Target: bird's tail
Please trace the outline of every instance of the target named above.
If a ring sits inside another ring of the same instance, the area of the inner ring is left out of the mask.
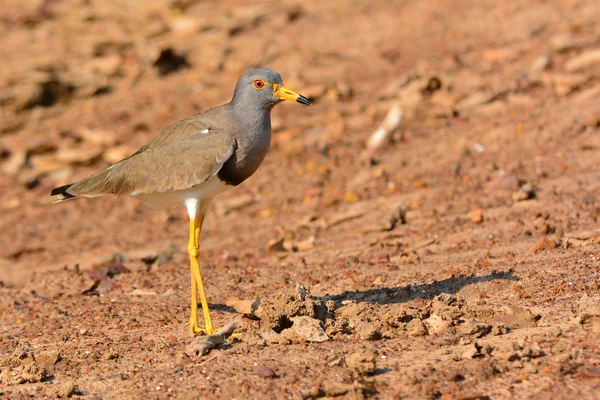
[[[72,183],[70,184],[69,184],[52,189],[51,194],[51,196],[58,196],[54,203],[58,203],[72,199],[78,197],[68,192],[68,189],[74,184]]]
[[[107,194],[121,194],[126,187],[119,181],[113,178],[120,175],[110,175],[116,171],[115,164],[103,170],[77,182],[55,188],[51,192],[51,196],[58,196],[53,203],[59,203],[79,197],[95,197]]]

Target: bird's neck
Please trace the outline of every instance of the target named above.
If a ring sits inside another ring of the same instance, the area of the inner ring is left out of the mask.
[[[262,106],[250,101],[246,101],[242,98],[234,97],[230,104],[231,110],[233,117],[238,123],[239,125],[252,130],[270,128],[270,116],[272,107],[266,109]]]
[[[253,151],[261,159],[269,148],[271,137],[271,121],[270,116],[272,107],[266,109],[258,106],[249,101],[237,101],[235,97],[230,104],[231,116],[235,120],[238,127],[237,132],[237,140],[239,146]]]

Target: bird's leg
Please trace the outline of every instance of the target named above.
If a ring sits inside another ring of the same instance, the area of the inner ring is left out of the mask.
[[[204,217],[203,213],[198,213],[194,219],[190,219],[190,235],[188,247],[188,251],[190,256],[191,284],[191,308],[191,317],[189,322],[190,332],[192,336],[196,333],[201,332],[211,335],[216,331],[213,326],[210,315],[208,303],[199,266],[199,240]],[[200,328],[198,324],[197,299],[196,289],[200,295],[201,304],[205,322],[205,328]]]
[[[194,271],[199,268],[198,259],[199,253],[199,249],[196,243],[199,243],[195,240],[196,236],[196,220],[191,218],[190,221],[190,228],[188,246],[188,251],[190,258],[191,291],[191,315],[188,324],[191,336],[200,331],[200,328],[198,324],[198,317],[197,288],[196,278]]]
[[[201,304],[204,316],[205,323],[205,327],[203,330],[207,335],[211,335],[215,333],[217,329],[214,329],[210,315],[210,311],[202,277],[200,272],[199,261],[197,267],[194,272],[196,279],[197,288],[200,295]],[[200,249],[199,248],[199,242],[201,231],[202,226],[204,218],[204,214],[199,213],[197,217],[197,221],[195,229],[195,238],[196,248]]]

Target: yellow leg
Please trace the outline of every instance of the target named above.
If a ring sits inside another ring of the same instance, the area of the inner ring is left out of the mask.
[[[191,315],[189,323],[190,333],[193,337],[197,332],[203,332],[209,335],[213,334],[217,331],[213,327],[206,295],[200,270],[199,261],[199,239],[204,218],[204,214],[198,214],[195,219],[190,219],[190,229],[188,249],[190,257],[191,285]],[[200,295],[200,299],[205,323],[205,328],[200,328],[198,324],[197,297],[197,290]]]
[[[192,268],[190,268],[191,274],[191,315],[188,324],[190,331],[191,336],[200,331],[198,324],[198,312],[197,307],[198,309],[197,298],[197,287],[195,277]]]

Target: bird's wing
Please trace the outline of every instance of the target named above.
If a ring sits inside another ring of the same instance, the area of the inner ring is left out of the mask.
[[[204,132],[208,129],[209,131],[217,128],[211,121],[216,113],[217,109],[214,108],[205,110],[201,113],[176,122],[162,130],[158,135],[153,138],[140,148],[134,155],[142,153],[149,150],[165,146],[169,144],[198,134]]]
[[[131,156],[91,176],[73,184],[55,189],[52,194],[61,195],[59,201],[78,196],[92,197],[107,194],[137,195],[168,192],[188,189],[206,181],[218,173],[222,166],[233,154],[237,145],[234,137],[224,130],[207,128],[197,131],[197,124],[188,123],[180,126],[180,130],[172,131],[171,135],[162,136],[166,130]],[[195,130],[196,134],[190,134],[190,130]],[[157,141],[161,136],[163,140]]]

